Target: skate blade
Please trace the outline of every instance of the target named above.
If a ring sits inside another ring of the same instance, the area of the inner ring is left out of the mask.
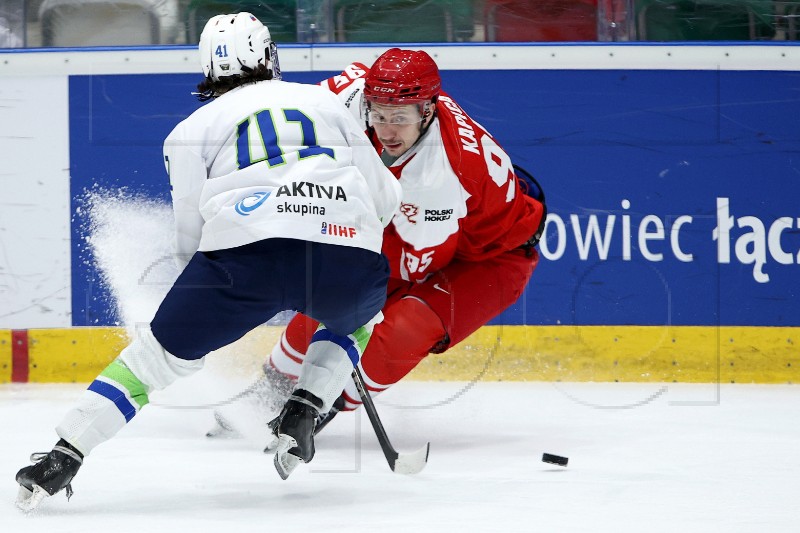
[[[21,510],[26,513],[30,512],[37,508],[43,499],[50,495],[38,485],[34,485],[32,491],[21,485],[17,495],[16,506]]]
[[[302,460],[298,457],[287,452],[298,445],[296,440],[288,435],[280,435],[278,441],[274,458],[274,464],[277,471],[282,479],[286,480]]]
[[[279,440],[278,437],[273,434],[269,436],[271,436],[272,440],[266,444],[265,449],[264,447],[263,453],[268,454],[273,454],[277,452]]]

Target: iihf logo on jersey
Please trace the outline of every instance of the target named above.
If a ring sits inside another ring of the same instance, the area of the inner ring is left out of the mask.
[[[269,190],[264,192],[257,192],[243,199],[235,204],[234,208],[237,213],[243,216],[248,216],[265,202],[270,195]]]
[[[339,237],[350,238],[354,238],[356,235],[356,228],[330,223],[322,222],[321,229],[321,234]]]

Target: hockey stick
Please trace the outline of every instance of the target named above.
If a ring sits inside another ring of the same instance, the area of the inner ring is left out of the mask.
[[[414,452],[401,454],[394,449],[383,426],[371,397],[367,390],[358,366],[353,369],[352,376],[365,410],[376,434],[379,443],[392,471],[397,473],[410,475],[420,472],[427,463],[430,446],[429,441],[425,446]]]

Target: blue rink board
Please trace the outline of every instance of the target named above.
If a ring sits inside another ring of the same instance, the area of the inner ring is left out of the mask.
[[[797,302],[800,273],[800,140],[800,74],[795,72],[755,71],[500,71],[442,71],[443,85],[472,117],[488,129],[517,163],[534,173],[544,186],[553,218],[549,224],[541,261],[523,298],[493,322],[501,324],[800,326],[800,306]],[[191,95],[199,75],[159,75],[70,76],[70,147],[73,214],[87,189],[123,187],[168,201],[168,182],[162,165],[161,144],[173,126],[200,105]],[[73,323],[77,326],[114,324],[113,309],[84,248],[84,220],[74,215],[72,234]],[[733,218],[732,227],[721,232],[729,249],[727,261],[718,257],[719,242],[712,238],[719,219],[718,202]],[[287,81],[316,82],[335,73],[284,73]],[[644,251],[638,242],[641,225],[646,238],[661,225],[665,236],[646,239]],[[682,221],[675,251],[669,233],[676,221]],[[595,239],[582,243],[593,226]]]

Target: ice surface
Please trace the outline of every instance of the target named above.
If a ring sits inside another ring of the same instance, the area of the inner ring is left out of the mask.
[[[288,481],[282,481],[261,449],[265,442],[255,433],[241,440],[208,440],[203,436],[213,420],[210,409],[179,410],[149,405],[118,436],[93,451],[73,483],[75,494],[69,504],[62,493],[46,500],[34,515],[24,516],[13,505],[17,490],[14,475],[34,451],[48,451],[57,439],[52,428],[84,387],[79,385],[8,385],[0,387],[0,418],[3,426],[0,516],[2,532],[175,532],[210,533],[250,531],[377,531],[628,532],[732,532],[797,531],[800,526],[800,468],[796,453],[800,439],[800,390],[795,386],[614,384],[478,383],[462,393],[465,383],[402,382],[377,399],[377,406],[396,449],[413,450],[431,440],[431,454],[427,467],[414,477],[391,473],[364,414],[343,413],[317,438],[317,454],[312,464],[299,466]],[[225,398],[234,387],[214,386],[213,376],[204,371],[153,399],[156,404],[200,404]],[[570,457],[566,469],[540,462],[543,451]]]

